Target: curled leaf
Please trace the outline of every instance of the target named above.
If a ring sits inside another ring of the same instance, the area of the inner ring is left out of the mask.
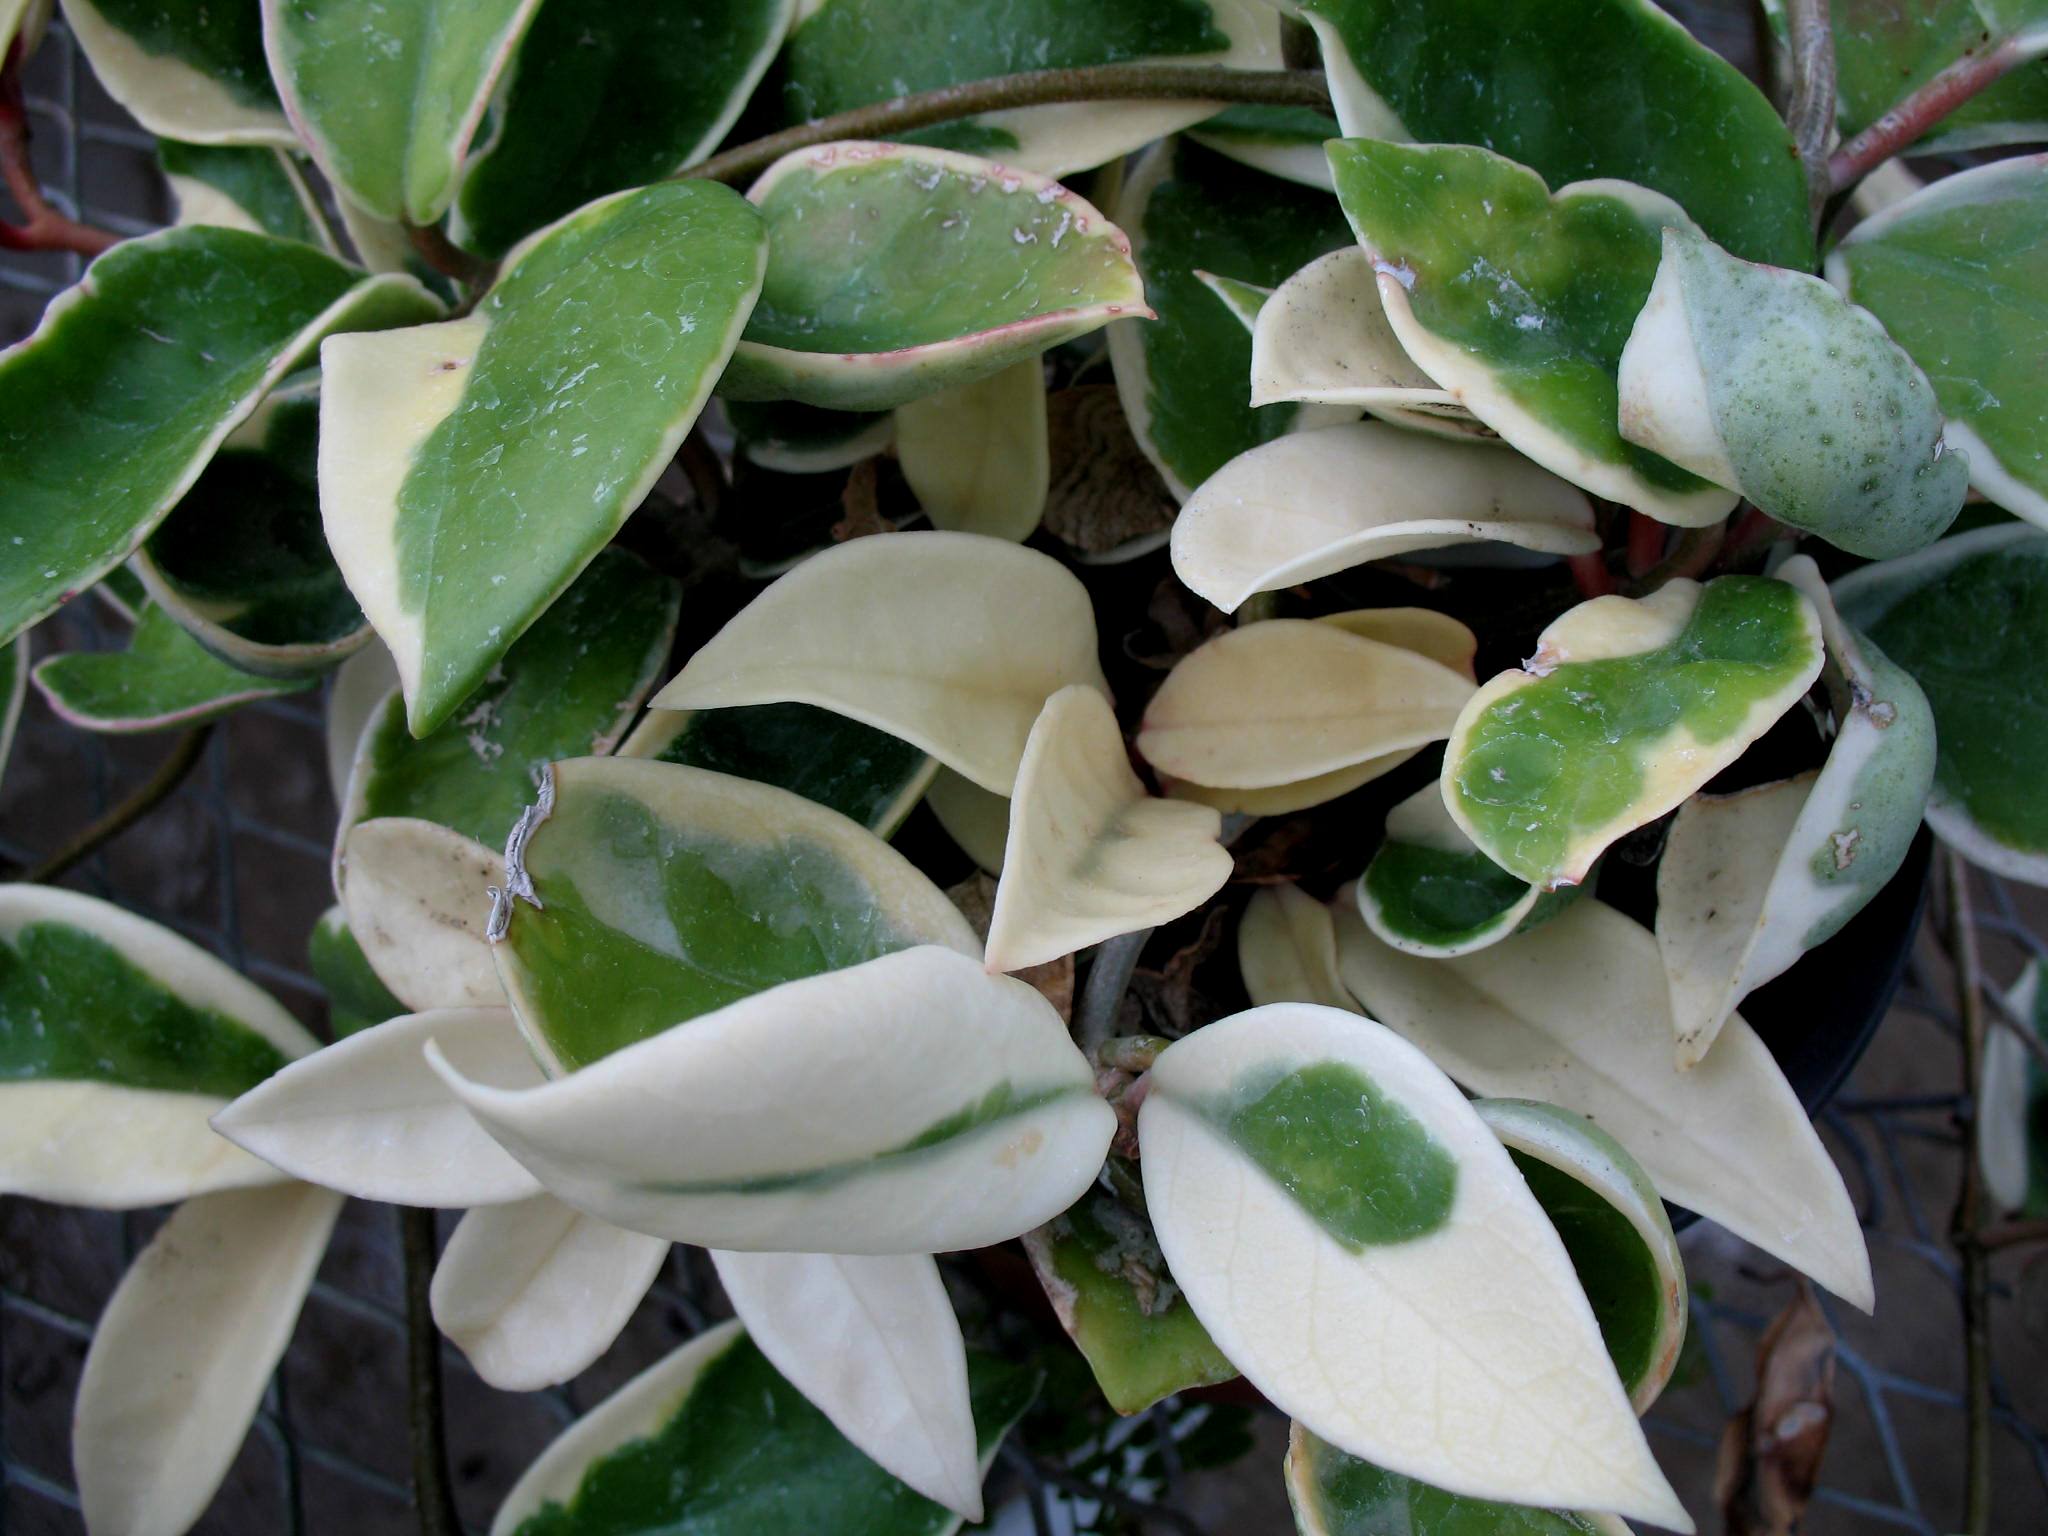
[[[1808,1287],[1802,1284],[1792,1302],[1775,1318],[1757,1347],[1757,1397],[1727,1422],[1716,1472],[1716,1495],[1730,1536],[1795,1536],[1814,1490],[1832,1425],[1836,1345],[1834,1333]]]
[[[1409,954],[1441,958],[1474,952],[1548,918],[1579,889],[1573,886],[1549,894],[1522,881],[1481,853],[1448,812],[1440,784],[1432,782],[1387,812],[1384,839],[1358,883],[1357,906],[1368,927],[1383,941]]]

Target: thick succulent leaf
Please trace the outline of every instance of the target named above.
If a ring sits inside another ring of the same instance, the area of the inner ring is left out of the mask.
[[[4,776],[25,699],[30,673],[31,649],[29,639],[24,633],[0,648],[0,776]]]
[[[1433,781],[1387,812],[1384,839],[1357,885],[1357,906],[1368,927],[1385,942],[1411,955],[1440,958],[1473,952],[1546,920],[1579,891],[1575,885],[1548,894],[1514,876],[1480,851],[1449,813],[1441,786]]]
[[[1044,370],[1040,360],[1032,357],[979,380],[905,403],[896,413],[895,446],[903,476],[934,527],[1023,542],[1037,529],[1051,480]]]
[[[338,904],[322,914],[308,940],[308,967],[328,997],[330,1030],[338,1040],[408,1012],[406,1006],[390,992],[370,963],[347,924],[345,912]]]
[[[2048,1213],[2048,1077],[2023,1040],[2009,1028],[1994,1026],[1986,1033],[1977,1088],[1977,1155],[1985,1186],[1999,1210],[2038,1217]],[[2038,1041],[2048,1045],[2048,1010],[2041,983],[2041,962],[2030,961],[2005,999],[2005,1012]]]
[[[1041,1225],[1073,1202],[1095,1179],[1114,1129],[1115,1115],[1093,1092],[1093,1072],[1049,1002],[1027,983],[987,973],[959,952],[928,944],[770,988],[618,1051],[543,1087],[521,1091],[467,1079],[429,1048],[435,1063],[480,1121],[558,1197],[626,1228],[705,1246],[768,1252],[920,1253],[989,1246]]]
[[[1813,264],[1807,184],[1790,133],[1776,111],[1750,81],[1649,0],[1482,0],[1292,0],[1320,37],[1338,119],[1347,135],[1427,144],[1477,144],[1528,166],[1553,186],[1596,178],[1634,182],[1676,201],[1713,239],[1746,258],[1804,270]]]
[[[197,725],[264,698],[302,691],[315,685],[315,678],[287,679],[254,675],[216,657],[182,628],[163,609],[152,603],[139,616],[126,651],[65,653],[44,658],[34,667],[33,678],[40,693],[56,715],[78,728],[107,733],[143,733]]]
[[[329,181],[347,198],[377,217],[425,226],[437,222],[454,197],[464,157],[488,106],[494,86],[538,8],[540,0],[421,0],[396,6],[376,0],[261,0],[263,37],[272,77],[295,128]]]
[[[1150,797],[1129,762],[1123,736],[1108,701],[1092,687],[1071,684],[1049,698],[1027,742],[1011,803],[1006,845],[987,943],[986,964],[991,971],[1011,972],[1046,963],[1108,938],[1164,923],[1194,910],[1219,891],[1232,873],[1232,857],[1219,843],[1221,816],[1209,807]]]
[[[961,1517],[914,1493],[864,1455],[774,1369],[735,1321],[710,1329],[635,1378],[564,1431],[513,1486],[492,1523],[490,1536],[654,1536],[657,1532],[687,1530],[694,1536],[739,1536],[758,1531],[832,1531],[837,1536],[954,1536]],[[967,1364],[982,1470],[1036,1395],[1038,1378],[1027,1370],[975,1354]]]
[[[1931,543],[1953,521],[1968,489],[1965,457],[1943,450],[1941,414],[1925,375],[1868,311],[1849,304],[1826,282],[1808,274],[1744,262],[1688,230],[1666,227],[1655,281],[1620,359],[1619,419],[1621,435],[1720,485],[1733,487],[1777,521],[1817,534],[1851,553],[1882,559]]]
[[[382,818],[354,825],[342,843],[335,882],[351,930],[376,976],[411,1010],[502,1007],[506,1000],[487,938],[492,890],[505,886],[504,861],[496,851],[434,823],[412,818]]]
[[[1914,555],[1861,569],[1833,584],[1840,615],[1913,676],[1923,689],[1934,718],[1938,756],[1926,810],[1927,823],[1941,838],[1983,868],[2034,884],[2048,885],[2048,805],[2039,792],[2038,766],[2048,748],[2048,699],[2038,685],[2038,662],[2048,644],[2048,533],[2008,523],[1945,539]]]
[[[2034,364],[2048,340],[2048,154],[1999,161],[1939,180],[1858,226],[1827,258],[1827,276],[1853,301],[1872,312],[1927,374],[1946,416],[1945,442],[1967,454],[1970,484],[1984,496],[2037,525],[2048,526],[2048,383]]]
[[[1717,521],[1733,508],[1738,497],[1620,436],[1616,373],[1635,318],[1652,292],[1664,226],[1691,227],[1682,209],[1661,194],[1612,180],[1575,183],[1549,193],[1540,175],[1485,149],[1454,145],[1407,145],[1352,139],[1329,146],[1339,198],[1374,266],[1386,319],[1404,349],[1427,374],[1512,446],[1571,482],[1667,522],[1691,527]]]
[[[950,769],[941,768],[933,779],[925,800],[945,831],[979,868],[994,876],[1001,873],[1008,838],[1009,798],[993,793]]]
[[[786,1382],[797,1389],[849,1442],[909,1488],[973,1521],[982,1519],[981,1475],[964,1340],[937,1266],[930,1255],[864,1256],[713,1251],[712,1257],[722,1286],[749,1338]]]
[[[1381,943],[1342,899],[1335,905],[1340,967],[1345,983],[1370,1013],[1412,1041],[1468,1089],[1489,1097],[1529,1097],[1592,1118],[1637,1158],[1663,1197],[1714,1221],[1867,1311],[1873,1300],[1868,1254],[1847,1190],[1770,1051],[1738,1015],[1728,1020],[1712,1053],[1689,1072],[1675,1067],[1668,1047],[1669,990],[1654,939],[1646,929],[1594,899],[1579,900],[1542,927],[1468,956],[1423,960]]]
[[[0,638],[9,638],[107,574],[133,551],[187,491],[228,434],[322,335],[337,329],[409,324],[433,317],[439,305],[409,278],[365,276],[311,247],[235,230],[189,227],[123,243],[93,263],[79,283],[51,301],[33,335],[0,354],[0,534],[11,554],[0,576]]]
[[[1132,172],[1115,206],[1158,319],[1150,325],[1111,327],[1108,345],[1120,399],[1131,431],[1174,495],[1181,500],[1234,456],[1291,430],[1351,420],[1356,411],[1282,405],[1254,409],[1248,402],[1246,382],[1253,346],[1237,314],[1208,291],[1200,272],[1223,273],[1242,283],[1276,285],[1316,256],[1352,242],[1341,211],[1325,193],[1274,179],[1197,145],[1171,139],[1150,151]]]
[[[1276,290],[1272,287],[1260,285],[1198,269],[1193,275],[1238,319],[1248,332],[1255,333],[1257,318],[1265,303]]]
[[[429,1042],[464,1075],[515,1089],[542,1081],[510,1014],[503,1007],[442,1010],[399,1016],[307,1055],[235,1100],[213,1118],[217,1132],[295,1178],[363,1199],[416,1207],[465,1208],[527,1199],[539,1191],[533,1177],[479,1128],[422,1055]]]
[[[1648,1450],[1565,1249],[1500,1143],[1442,1071],[1392,1031],[1339,1010],[1286,1002],[1211,1024],[1166,1048],[1154,1064],[1139,1120],[1146,1202],[1174,1276],[1218,1346],[1274,1404],[1347,1452],[1463,1494],[1522,1502],[1612,1509],[1685,1530],[1691,1524]]]
[[[72,1459],[84,1519],[93,1531],[176,1536],[198,1522],[232,1463],[286,1348],[343,1202],[327,1190],[289,1183],[277,1187],[208,1193],[182,1205],[132,1263],[99,1318],[81,1375],[72,1430]]]
[[[1217,1348],[1170,1275],[1149,1220],[1098,1186],[1049,1224],[1023,1236],[1036,1275],[1064,1328],[1086,1359],[1107,1402],[1120,1414],[1137,1414],[1172,1393],[1231,1380],[1239,1373]]]
[[[793,152],[766,171],[747,193],[768,226],[769,258],[759,302],[719,385],[720,394],[742,402],[789,399],[843,411],[876,411],[985,378],[1124,317],[1151,317],[1125,234],[1086,201],[1050,180],[1013,167],[944,150],[850,140]]]
[[[784,702],[808,703],[843,714],[921,748],[944,764],[998,794],[1010,794],[1026,739],[1046,699],[1067,684],[1089,684],[1104,693],[1092,607],[1085,587],[1055,559],[1002,540],[931,531],[856,539],[823,551],[777,580],[698,651],[653,701],[657,708],[675,710]],[[876,592],[891,593],[888,605],[873,601]]]
[[[1361,1012],[1338,973],[1334,925],[1329,908],[1290,883],[1258,887],[1248,903],[1239,924],[1237,950],[1240,973],[1247,994],[1254,1005],[1283,1002],[1311,1003]]]
[[[717,403],[732,430],[736,453],[755,464],[785,474],[814,474],[843,469],[888,450],[895,439],[895,415],[891,412],[841,412],[788,401],[750,402],[723,400]]]
[[[1676,579],[1641,601],[1608,595],[1576,606],[1545,629],[1527,669],[1500,673],[1470,697],[1450,734],[1442,780],[1445,802],[1458,824],[1486,856],[1529,885],[1550,889],[1583,880],[1593,861],[1614,839],[1675,809],[1730,763],[1802,697],[1822,669],[1822,631],[1813,603],[1783,581],[1725,576],[1704,585]]]
[[[1455,544],[1500,541],[1549,553],[1582,554],[1598,548],[1590,503],[1578,489],[1500,445],[1428,437],[1378,422],[1332,426],[1282,437],[1238,456],[1197,488],[1173,526],[1171,545],[1175,573],[1187,587],[1226,611],[1234,611],[1256,592],[1281,589],[1380,559]]]
[[[397,670],[388,650],[374,638],[365,649],[351,656],[335,673],[327,695],[324,718],[326,759],[329,785],[336,805],[344,804],[359,742],[373,715],[398,685]]]
[[[338,339],[324,350],[319,483],[327,536],[348,583],[397,661],[413,731],[422,735],[448,720],[518,638],[577,577],[642,501],[695,420],[753,305],[766,252],[760,220],[728,188],[693,180],[600,199],[532,237],[508,255],[498,280],[468,317],[379,337]]]
[[[223,5],[203,0],[64,0],[62,14],[104,90],[149,132],[198,143],[294,146],[294,132],[279,104],[265,56],[261,17],[256,0],[233,0]]]
[[[710,153],[731,129],[785,36],[794,0],[724,0],[698,5],[609,6],[572,2],[541,7],[506,72],[486,144],[464,172],[452,231],[462,245],[486,255],[499,255],[524,235],[597,197],[665,178]]]
[[[505,1391],[533,1391],[565,1382],[589,1367],[610,1347],[652,1285],[669,1252],[669,1243],[611,1226],[541,1193],[516,1202],[471,1210],[459,1221],[435,1268],[429,1299],[437,1328],[461,1349],[484,1382]]]
[[[269,145],[211,145],[166,138],[158,140],[157,157],[173,196],[177,225],[205,225],[237,229],[300,241],[339,255],[325,217],[292,152]]]
[[[921,944],[938,944],[979,960],[981,945],[957,909],[925,875],[873,834],[835,812],[781,789],[687,766],[628,759],[584,759],[562,763],[545,782],[539,807],[514,835],[504,903],[493,917],[493,959],[531,1045],[551,1071],[573,1071],[619,1049],[775,986]]]
[[[1192,141],[1273,176],[1328,192],[1333,184],[1323,144],[1343,133],[1335,118],[1310,108],[1239,104],[1204,119],[1187,133]]]
[[[318,1045],[273,999],[205,951],[159,926],[91,897],[39,885],[0,885],[0,1186],[7,1194],[116,1210],[162,1204],[205,1192],[271,1182],[272,1171],[213,1135],[206,1120],[222,1103]]]

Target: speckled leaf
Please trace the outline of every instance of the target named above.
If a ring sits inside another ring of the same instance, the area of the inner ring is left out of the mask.
[[[1035,531],[1044,512],[1051,477],[1044,367],[1034,356],[980,380],[905,403],[896,413],[895,447],[902,474],[934,527],[1023,542]]]
[[[143,609],[125,651],[65,653],[44,658],[33,669],[34,682],[46,702],[65,722],[86,730],[125,734],[189,727],[221,716],[257,700],[302,691],[316,685],[315,679],[282,679],[259,676],[239,669],[211,654],[155,604]]]
[[[1255,891],[1239,922],[1237,951],[1241,978],[1251,1003],[1304,1002],[1362,1012],[1343,984],[1337,968],[1334,924],[1328,908],[1293,884],[1265,885]]]
[[[2048,385],[2035,362],[2048,345],[2048,154],[1999,161],[1942,179],[1860,224],[1828,257],[1827,275],[1853,301],[1871,311],[1927,374],[1947,419],[1945,442],[1967,454],[1970,484],[1987,498],[2038,525],[2048,526]]]
[[[158,140],[157,158],[170,186],[177,212],[175,223],[240,229],[300,241],[338,255],[324,215],[293,154],[279,147],[197,144],[166,138]]]
[[[1617,1510],[1686,1530],[1691,1523],[1651,1457],[1564,1247],[1498,1140],[1442,1071],[1393,1032],[1342,1010],[1293,1003],[1269,1005],[1209,1025],[1166,1048],[1154,1064],[1139,1120],[1146,1202],[1171,1271],[1217,1345],[1274,1404],[1347,1452],[1470,1496]]]
[[[1734,507],[1737,496],[1622,438],[1617,425],[1617,371],[1632,325],[1652,291],[1664,226],[1690,227],[1684,213],[1665,196],[1631,184],[1603,181],[1570,184],[1550,193],[1539,175],[1487,150],[1465,146],[1407,145],[1352,139],[1329,146],[1339,198],[1374,266],[1387,322],[1414,363],[1511,445],[1569,481],[1667,522],[1690,526],[1716,522]]]
[[[439,305],[409,278],[364,276],[309,246],[243,232],[193,226],[123,243],[93,263],[80,283],[52,300],[33,336],[0,353],[0,539],[11,551],[0,576],[0,637],[10,637],[103,577],[131,553],[188,490],[224,439],[322,336],[333,330],[409,324],[433,317]]]
[[[767,249],[759,218],[728,188],[693,180],[601,199],[527,240],[508,256],[497,281],[467,318],[378,337],[339,339],[324,350],[319,483],[326,534],[347,581],[399,665],[411,730],[422,736],[443,724],[637,508],[693,423],[751,310]]]
[[[1673,810],[1737,757],[1804,694],[1822,669],[1821,624],[1811,602],[1793,586],[1763,578],[1723,577],[1704,585],[1675,579],[1644,600],[1601,597],[1574,607],[1544,630],[1527,670],[1502,672],[1471,696],[1450,734],[1443,775],[1444,797],[1454,819],[1481,851],[1519,879],[1546,889],[1582,881],[1594,859],[1616,838]]]
[[[379,978],[347,924],[345,911],[338,905],[324,912],[308,939],[308,961],[311,972],[328,997],[330,1030],[338,1040],[409,1011]]]
[[[197,143],[295,145],[293,130],[280,107],[265,56],[258,0],[63,0],[64,18],[102,87],[148,131]]]
[[[1310,108],[1239,104],[1205,119],[1188,131],[1189,139],[1268,174],[1326,191],[1331,189],[1331,174],[1322,144],[1344,132],[1333,117]]]

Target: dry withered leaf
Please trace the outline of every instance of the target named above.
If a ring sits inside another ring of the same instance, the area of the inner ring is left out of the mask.
[[[842,543],[855,538],[894,531],[893,525],[883,518],[879,509],[879,476],[875,459],[858,462],[850,471],[842,495],[844,514],[830,531],[834,542]]]
[[[1798,1528],[1814,1488],[1832,1424],[1836,1339],[1808,1284],[1801,1279],[1795,1299],[1774,1320],[1758,1345],[1756,1400],[1729,1420],[1722,1438],[1716,1476],[1716,1498],[1723,1511],[1727,1536],[1791,1536]]]
[[[1071,1024],[1075,986],[1075,959],[1071,954],[1047,963],[1013,972],[1017,978],[1033,986],[1052,1003],[1064,1022]],[[986,941],[991,921],[996,881],[985,873],[977,871],[967,879],[947,889],[946,893],[981,938]]]
[[[1161,1034],[1178,1038],[1214,1016],[1199,986],[1196,974],[1204,962],[1219,949],[1226,930],[1226,911],[1221,905],[1210,908],[1195,939],[1171,956],[1159,970],[1140,967],[1132,974],[1132,986]]]
[[[1175,502],[1131,434],[1113,384],[1079,385],[1053,393],[1047,401],[1051,478],[1043,526],[1063,542],[1085,554],[1101,555],[1140,538],[1162,534],[1172,525]]]

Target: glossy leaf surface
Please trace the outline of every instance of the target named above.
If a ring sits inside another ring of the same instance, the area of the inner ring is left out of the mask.
[[[32,676],[45,701],[65,722],[83,729],[113,733],[152,732],[197,725],[264,698],[299,692],[315,685],[315,679],[279,679],[247,673],[212,654],[153,603],[140,613],[126,651],[69,653],[46,657],[35,666]]]
[[[239,229],[300,241],[334,253],[334,246],[324,216],[292,152],[275,146],[195,144],[165,137],[157,142],[157,160],[167,179],[177,207],[177,225],[197,224]]]
[[[265,56],[260,13],[256,0],[234,0],[222,6],[203,0],[64,0],[64,18],[102,86],[149,132],[200,143],[293,145],[294,133],[279,105]]]
[[[1387,812],[1384,839],[1358,883],[1358,909],[1369,927],[1384,941],[1409,954],[1437,957],[1471,953],[1549,917],[1577,888],[1546,893],[1512,875],[1480,851],[1449,814],[1440,785],[1432,782]]]

